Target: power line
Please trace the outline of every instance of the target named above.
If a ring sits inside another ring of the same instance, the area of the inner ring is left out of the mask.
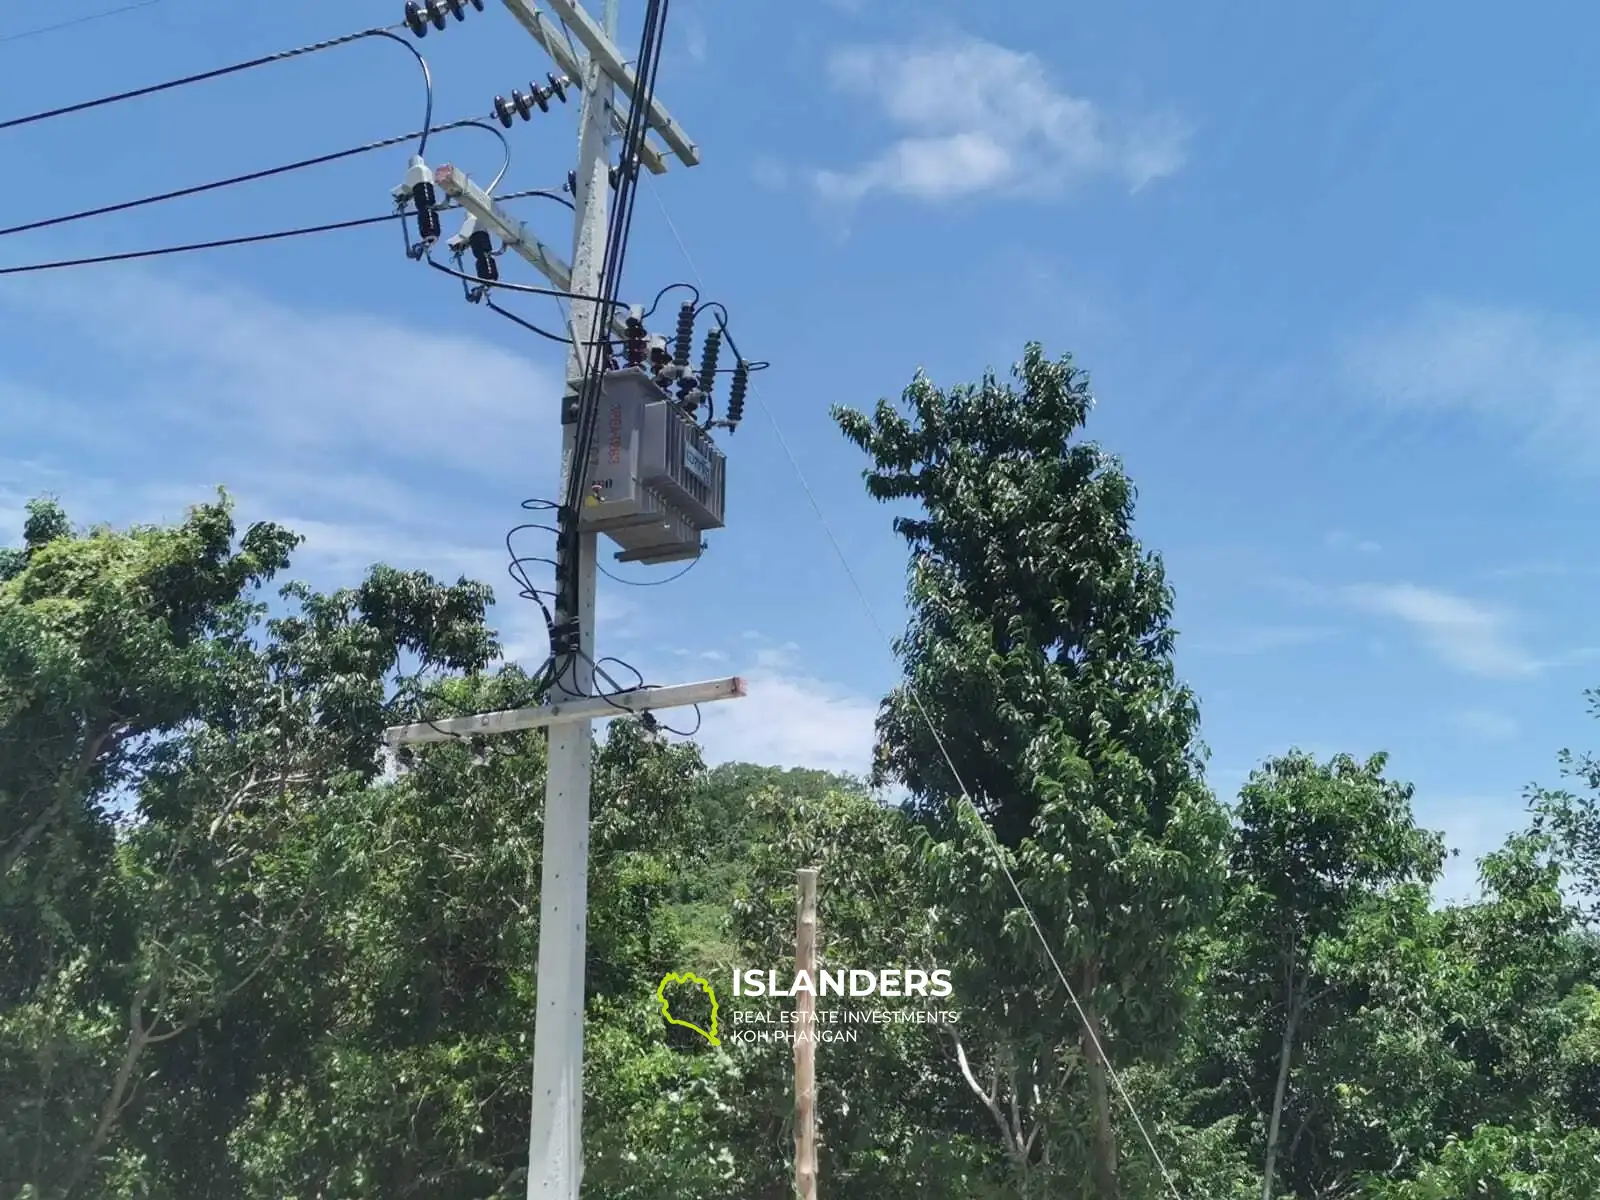
[[[431,126],[433,97],[431,74],[426,61],[411,43],[391,31],[404,25],[368,29],[166,81],[1,121],[0,132],[239,73],[263,66],[335,48],[373,37],[390,40],[405,48],[416,60],[422,71],[427,94],[423,130]],[[418,154],[425,153],[426,137],[424,132]]]
[[[906,680],[906,691],[927,727],[966,804],[972,808],[995,861],[1003,873],[1081,1023],[1141,1135],[1171,1195],[1177,1200],[1183,1198],[1149,1131],[1089,1019],[1040,922],[1025,897],[988,822],[981,815],[943,737],[913,682]],[[894,640],[876,614],[867,595],[779,423],[757,387],[752,384],[752,394],[763,411],[863,609],[881,639],[893,650]],[[651,192],[690,270],[703,289],[705,284],[663,201],[652,185]]]
[[[0,229],[0,237],[62,225],[84,219],[127,211],[137,208],[253,182],[346,159],[420,138],[426,134],[446,132],[468,127],[481,128],[499,137],[504,148],[506,142],[500,131],[478,118],[467,118],[434,127],[391,137],[273,167],[134,199]]]
[[[399,219],[401,214],[397,213],[252,235],[134,251],[0,268],[0,276],[18,275],[45,271],[144,259],[189,252],[253,244],[374,225]]]
[[[30,29],[0,37],[0,44],[9,43],[95,22],[111,17],[158,4],[162,0],[138,0],[130,3],[60,22]]]

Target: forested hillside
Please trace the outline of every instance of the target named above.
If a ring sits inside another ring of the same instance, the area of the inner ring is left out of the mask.
[[[1015,377],[943,392],[919,377],[898,404],[835,414],[875,497],[897,503],[910,559],[903,679],[882,707],[876,780],[702,760],[698,750],[633,719],[615,720],[596,755],[590,896],[585,1194],[606,1200],[780,1200],[791,1192],[791,1051],[783,1043],[709,1042],[663,1020],[655,991],[664,973],[793,963],[795,868],[821,869],[823,965],[931,964],[951,971],[959,1023],[868,1027],[855,1044],[818,1046],[821,1194],[853,1200],[1096,1198],[1211,1200],[1588,1200],[1600,1194],[1600,767],[1579,756],[1550,768],[1570,789],[1530,793],[1526,829],[1481,861],[1482,899],[1439,908],[1429,896],[1449,847],[1413,820],[1410,792],[1375,746],[1320,760],[1286,747],[1231,797],[1212,794],[1200,754],[1201,706],[1172,669],[1174,588],[1133,531],[1133,487],[1115,460],[1081,435],[1091,404],[1083,375],[1031,346]],[[536,703],[533,675],[498,661],[489,588],[383,566],[331,593],[290,583],[296,535],[264,522],[240,528],[225,497],[168,526],[109,529],[43,499],[31,504],[23,544],[0,557],[0,1197],[489,1199],[524,1195],[545,743],[539,733],[427,748],[396,778],[374,755],[382,728],[411,718]]]

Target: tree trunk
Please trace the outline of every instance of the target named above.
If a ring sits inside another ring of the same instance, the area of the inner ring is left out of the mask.
[[[1280,1050],[1279,1063],[1269,1121],[1261,1200],[1272,1200],[1274,1187],[1283,1108],[1286,1097],[1290,1073],[1294,1040],[1300,1013],[1300,996],[1291,976],[1290,991],[1286,1008],[1286,1017]]]
[[[1085,1018],[1081,1040],[1081,1047],[1086,1064],[1094,1122],[1091,1146],[1091,1175],[1098,1200],[1116,1200],[1119,1196],[1117,1144],[1112,1120],[1110,1092],[1107,1085],[1108,1067],[1104,1053],[1104,1039],[1098,1012],[1091,992],[1085,988],[1082,1003]]]

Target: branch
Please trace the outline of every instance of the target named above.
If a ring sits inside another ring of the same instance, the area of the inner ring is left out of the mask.
[[[71,1196],[92,1170],[93,1165],[127,1103],[128,1086],[137,1062],[149,1044],[147,1027],[143,1024],[143,1007],[155,985],[154,978],[143,981],[136,991],[129,1007],[130,1029],[123,1057],[101,1109],[95,1130],[90,1141],[79,1154],[72,1174],[62,1194],[64,1199]]]
[[[980,1100],[995,1122],[1000,1132],[1003,1146],[1009,1154],[1016,1154],[1017,1140],[1004,1115],[998,1103],[996,1094],[992,1091],[987,1094],[976,1079],[968,1061],[964,1048],[958,1036],[952,1035],[957,1059],[961,1073],[974,1094]],[[999,1082],[996,1075],[996,1089]]]
[[[7,850],[5,858],[0,864],[0,877],[9,875],[31,844],[53,824],[74,794],[81,786],[84,777],[103,752],[114,749],[126,738],[132,727],[128,722],[117,722],[97,736],[87,740],[76,764],[57,784],[55,798],[23,831]]]

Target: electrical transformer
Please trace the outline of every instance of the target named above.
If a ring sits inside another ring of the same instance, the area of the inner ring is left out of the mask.
[[[620,548],[615,559],[626,562],[666,563],[697,558],[701,550],[701,534],[724,525],[726,459],[705,431],[640,368],[609,371],[602,380],[593,446],[587,467],[579,528],[604,534]]]

